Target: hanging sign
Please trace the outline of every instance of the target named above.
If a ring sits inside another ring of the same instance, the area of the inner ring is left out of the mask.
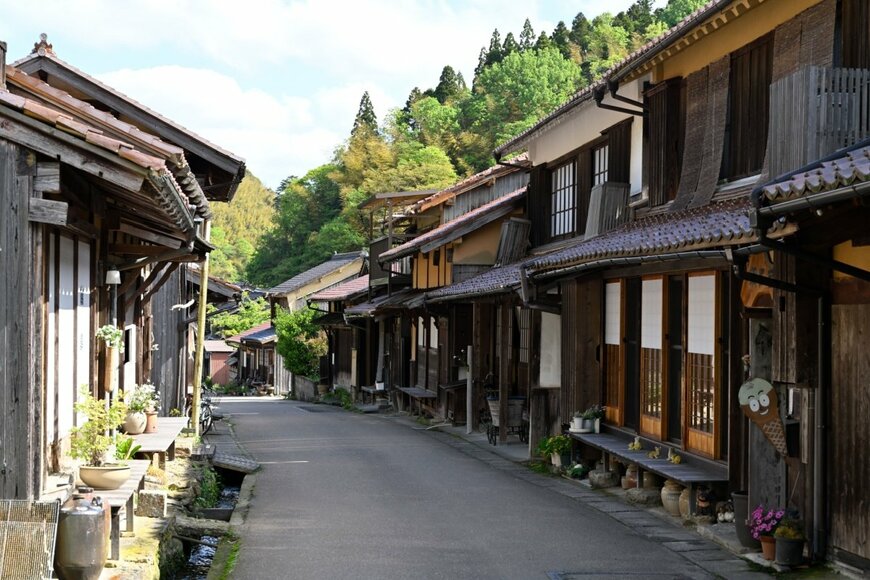
[[[741,385],[738,395],[739,403],[745,415],[757,425],[779,454],[784,457],[788,456],[784,426],[779,414],[776,391],[770,383],[760,378],[755,378]]]

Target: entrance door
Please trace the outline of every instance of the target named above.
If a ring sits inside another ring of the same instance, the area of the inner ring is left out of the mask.
[[[830,426],[829,482],[830,514],[830,544],[837,559],[849,562],[851,554],[870,561],[870,512],[867,502],[870,497],[870,475],[866,458],[870,456],[870,424],[867,419],[870,414],[870,351],[867,347],[867,338],[870,334],[870,303],[832,306],[832,349]]]

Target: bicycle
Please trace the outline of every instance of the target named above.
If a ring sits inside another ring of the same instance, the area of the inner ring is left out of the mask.
[[[223,416],[214,412],[212,403],[213,397],[217,396],[216,392],[204,387],[201,391],[199,417],[199,430],[200,436],[207,434],[212,429],[214,422],[223,418]],[[188,394],[185,399],[184,414],[190,421],[192,413],[192,395]]]

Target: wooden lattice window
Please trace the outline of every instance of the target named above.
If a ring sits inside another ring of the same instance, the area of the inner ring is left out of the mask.
[[[607,144],[605,144],[592,150],[592,156],[593,161],[592,170],[592,186],[594,186],[606,182],[608,179],[608,160],[609,148]]]
[[[621,339],[622,333],[621,300],[622,290],[620,281],[605,284],[604,327],[604,354],[605,376],[605,400],[607,419],[614,422],[619,422],[621,382]]]
[[[719,431],[718,409],[719,388],[716,370],[717,302],[717,286],[715,274],[711,273],[691,274],[688,278],[687,304],[686,383],[688,406],[686,410],[686,422],[689,432],[688,448],[710,456],[716,456]]]
[[[530,339],[530,334],[529,330],[530,324],[530,309],[517,307],[516,311],[517,315],[517,323],[519,335],[518,356],[519,363],[529,363]]]
[[[576,229],[576,205],[577,201],[576,176],[576,161],[571,161],[554,169],[551,174],[551,235],[555,237],[573,233]]]
[[[642,414],[650,417],[661,418],[663,405],[662,396],[662,376],[663,283],[662,278],[643,279],[641,290],[641,407]]]

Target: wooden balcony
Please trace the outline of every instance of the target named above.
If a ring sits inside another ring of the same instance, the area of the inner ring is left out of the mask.
[[[588,239],[599,235],[611,230],[628,221],[629,215],[629,184],[612,182],[605,182],[592,187],[589,208],[584,238]]]
[[[774,177],[801,167],[838,150],[870,137],[870,69],[825,68],[812,66],[804,68],[771,84],[770,91],[770,108],[767,156],[770,176]]]

